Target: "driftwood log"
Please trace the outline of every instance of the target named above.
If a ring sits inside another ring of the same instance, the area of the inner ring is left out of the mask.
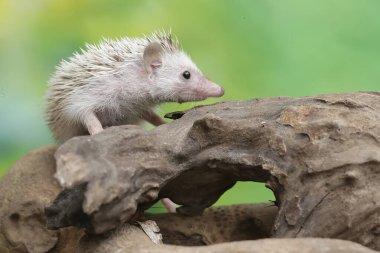
[[[356,244],[338,240],[318,239],[261,239],[265,238],[297,238],[314,237],[333,238],[353,241],[380,251],[380,92],[359,92],[349,94],[322,95],[317,97],[256,99],[248,101],[231,101],[192,109],[183,113],[172,114],[177,120],[148,131],[136,126],[112,127],[97,135],[73,138],[58,148],[50,147],[33,152],[18,162],[0,182],[0,249],[27,250],[31,252],[70,252],[75,249],[79,252],[106,252],[104,247],[140,252],[147,248],[151,252],[187,252],[191,250],[198,252],[253,252],[253,248],[260,247],[260,251],[275,252],[322,252],[322,247],[328,252],[372,252]],[[242,206],[204,210],[211,205],[237,181],[249,181],[264,182],[275,194],[277,208],[260,205]],[[161,229],[166,243],[185,245],[204,245],[230,241],[260,239],[255,241],[227,243],[191,249],[181,246],[153,245],[133,222],[147,218],[155,220]],[[181,205],[177,210],[179,214],[149,217],[138,215],[164,196]],[[34,241],[30,236],[37,233],[41,238]],[[83,228],[89,233],[82,238]],[[59,230],[46,230],[45,220],[49,228]]]

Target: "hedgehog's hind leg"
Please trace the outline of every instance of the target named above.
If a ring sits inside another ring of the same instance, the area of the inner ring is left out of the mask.
[[[84,124],[88,131],[90,135],[93,135],[103,131],[103,128],[101,123],[97,117],[94,112],[90,111],[85,117],[84,120]]]
[[[166,123],[163,119],[152,110],[150,111],[145,115],[144,114],[144,119],[148,122],[155,126],[158,126]]]
[[[176,211],[177,205],[168,198],[164,198],[160,200],[169,213],[176,213]]]

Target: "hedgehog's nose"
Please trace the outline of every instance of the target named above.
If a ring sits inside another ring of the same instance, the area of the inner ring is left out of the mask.
[[[220,85],[214,84],[214,91],[212,95],[214,97],[220,97],[224,95],[224,91],[223,87],[218,86]]]
[[[207,80],[206,84],[205,82],[204,91],[206,95],[207,93],[207,97],[220,97],[224,95],[224,89],[222,87],[215,83],[209,80]]]
[[[223,96],[224,95],[224,91],[225,92],[223,87],[220,87],[221,91],[220,92],[221,95],[219,96]]]

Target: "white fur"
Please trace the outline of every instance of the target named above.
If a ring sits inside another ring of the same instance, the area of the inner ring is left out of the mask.
[[[66,61],[61,62],[49,82],[46,96],[47,104],[47,116],[50,127],[57,141],[62,142],[74,136],[88,133],[84,125],[84,118],[91,112],[95,113],[103,127],[124,124],[135,124],[155,106],[162,102],[175,101],[180,102],[206,99],[209,96],[222,96],[221,88],[207,79],[185,53],[179,49],[177,40],[173,40],[170,34],[159,32],[143,38],[124,38],[117,40],[105,39],[97,45],[88,45],[80,53],[76,53]],[[158,42],[162,46],[163,52],[161,56],[161,66],[149,75],[144,66],[143,54],[146,46],[153,42]],[[181,74],[186,70],[191,73],[191,78],[187,81]]]

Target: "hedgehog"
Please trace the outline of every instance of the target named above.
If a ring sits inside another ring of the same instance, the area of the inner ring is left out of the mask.
[[[130,38],[126,37],[116,40],[104,39],[97,45],[86,44],[86,48],[76,53],[67,60],[63,60],[56,68],[55,72],[49,81],[46,97],[47,103],[47,108],[46,112],[48,124],[57,142],[62,143],[74,136],[99,133],[106,127],[125,124],[138,124],[141,120],[145,120],[156,126],[165,122],[151,109],[164,102],[178,102],[199,101],[211,97],[221,97],[224,93],[224,89],[204,76],[191,59],[180,47],[177,38],[173,39],[171,33],[161,31],[142,38]]]
[[[76,53],[67,60],[63,60],[57,67],[49,81],[46,96],[46,118],[54,137],[59,144],[75,136],[90,134],[97,134],[107,127],[126,124],[137,124],[144,120],[156,126],[165,123],[152,109],[163,102],[186,102],[203,100],[209,97],[221,97],[224,93],[224,89],[211,81],[202,73],[187,54],[180,48],[178,40],[172,37],[171,32],[158,31],[141,38],[134,38],[124,37],[116,40],[104,39],[97,45],[86,44],[86,48]]]
[[[104,38],[98,45],[86,44],[85,48],[75,54],[67,60],[61,61],[49,81],[46,96],[46,116],[48,124],[56,141],[60,144],[75,136],[97,134],[107,127],[128,124],[137,124],[144,120],[156,126],[166,123],[153,110],[155,106],[165,102],[185,102],[205,100],[209,97],[221,97],[224,93],[224,89],[207,78],[180,47],[177,39],[172,37],[171,32],[159,31],[140,38],[132,38],[126,37],[114,40]],[[166,199],[162,202],[169,211],[174,212],[174,204]]]

